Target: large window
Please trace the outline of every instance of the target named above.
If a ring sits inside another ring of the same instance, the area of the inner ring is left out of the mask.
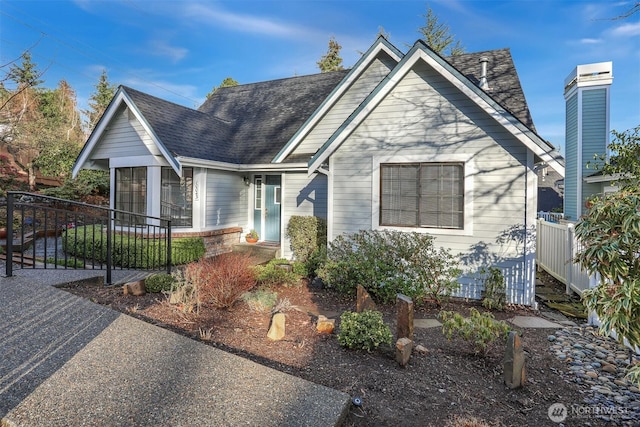
[[[161,196],[161,218],[172,219],[172,226],[192,227],[193,198],[193,168],[182,168],[183,176],[179,177],[171,167],[163,167],[161,173],[161,185],[162,189]]]
[[[125,167],[116,169],[116,179],[115,208],[119,210],[142,215],[146,215],[147,173],[146,167]],[[116,218],[126,224],[137,223],[144,220],[140,217],[134,216],[118,213]]]
[[[387,226],[418,227],[454,229],[464,229],[464,165],[460,163],[408,163],[406,164],[380,164],[381,187],[380,192],[380,225]]]

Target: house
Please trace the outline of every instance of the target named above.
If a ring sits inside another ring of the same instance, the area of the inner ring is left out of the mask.
[[[174,104],[126,87],[121,86],[76,161],[74,174],[84,167],[111,170],[111,203],[115,208],[171,218],[181,232],[213,237],[227,236],[238,242],[240,230],[257,229],[262,241],[279,244],[284,257],[292,256],[284,231],[291,215],[315,215],[328,219],[328,239],[362,229],[392,229],[434,234],[436,243],[460,254],[466,273],[459,279],[463,286],[459,295],[478,299],[482,287],[475,275],[480,267],[499,266],[505,275],[510,303],[534,304],[535,270],[535,231],[537,188],[536,164],[542,163],[564,176],[563,158],[537,134],[508,48],[443,58],[419,40],[405,54],[381,36],[350,70],[276,80],[219,89],[197,111]]]

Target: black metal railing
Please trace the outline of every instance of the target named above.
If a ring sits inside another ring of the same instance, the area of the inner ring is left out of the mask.
[[[6,276],[12,276],[14,264],[22,268],[66,269],[73,268],[106,270],[106,284],[112,284],[112,269],[150,270],[165,270],[171,274],[171,221],[159,218],[36,194],[21,192],[8,192],[6,204],[6,223],[7,235],[5,244]]]

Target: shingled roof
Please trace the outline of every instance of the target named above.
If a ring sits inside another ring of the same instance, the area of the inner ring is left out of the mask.
[[[488,59],[487,74],[487,80],[489,88],[485,92],[530,129],[536,131],[533,122],[510,51],[508,48],[457,55],[444,58],[477,86],[479,86],[481,69],[480,60],[483,56]]]
[[[127,87],[123,87],[154,131],[158,138],[174,156],[188,157],[237,164],[268,164],[350,71],[344,70],[220,88],[196,110],[166,101]],[[486,92],[496,101],[529,128],[535,131],[533,123],[509,49],[499,49],[444,58],[473,83],[478,86],[481,68],[479,60],[483,56],[489,59],[487,74],[489,88]]]

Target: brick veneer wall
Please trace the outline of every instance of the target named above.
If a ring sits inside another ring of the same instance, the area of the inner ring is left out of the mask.
[[[242,232],[242,227],[232,227],[223,229],[198,232],[173,232],[172,234],[173,238],[182,237],[203,237],[205,248],[205,257],[212,257],[224,253],[231,252],[233,245],[239,243]]]

